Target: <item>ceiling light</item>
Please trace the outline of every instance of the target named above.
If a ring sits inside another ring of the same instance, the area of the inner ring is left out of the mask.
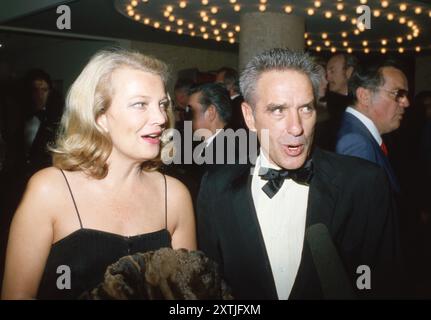
[[[326,11],[325,14],[325,18],[329,19],[332,18],[332,12],[328,11]]]
[[[293,10],[292,6],[288,6],[290,5],[286,6],[284,10],[285,10],[285,12],[289,14],[293,12]]]

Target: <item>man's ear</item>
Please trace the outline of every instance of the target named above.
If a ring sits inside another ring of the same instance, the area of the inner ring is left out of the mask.
[[[217,111],[215,106],[214,105],[210,105],[205,112],[205,116],[209,122],[212,122],[216,119],[217,115]]]
[[[108,133],[109,132],[108,127],[107,118],[106,113],[102,113],[104,114],[99,115],[96,120],[97,125],[106,133]]]
[[[350,79],[353,73],[354,69],[354,68],[350,66],[350,68],[349,66],[346,70],[346,75],[347,79]]]
[[[365,106],[369,106],[371,101],[371,94],[370,90],[362,87],[360,87],[356,89],[356,95],[357,99],[360,104]]]
[[[256,132],[255,122],[255,118],[253,113],[253,109],[248,103],[244,102],[243,102],[241,106],[244,119],[249,130],[253,132]]]

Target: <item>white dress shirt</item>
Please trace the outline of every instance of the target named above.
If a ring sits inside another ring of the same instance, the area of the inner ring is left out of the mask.
[[[253,175],[251,189],[257,216],[269,259],[276,287],[278,298],[282,300],[288,299],[297,275],[302,256],[305,229],[309,187],[297,183],[290,179],[286,179],[281,188],[271,200],[261,188],[268,182],[259,176],[259,170],[261,166],[280,170],[279,166],[271,165],[261,150],[260,154],[256,161],[256,166]]]
[[[373,121],[363,114],[355,109],[351,107],[347,107],[346,111],[354,116],[362,123],[366,126],[368,130],[372,135],[374,139],[375,139],[379,146],[381,145],[383,141],[379,132]]]

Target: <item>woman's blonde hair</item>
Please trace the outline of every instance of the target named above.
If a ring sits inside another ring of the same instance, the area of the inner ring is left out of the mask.
[[[75,171],[80,170],[93,177],[99,179],[105,177],[108,171],[107,160],[112,150],[112,142],[109,136],[96,122],[97,118],[110,107],[113,91],[111,80],[111,76],[114,71],[120,68],[129,68],[148,72],[160,76],[166,88],[168,77],[168,66],[160,60],[135,52],[118,49],[100,51],[94,55],[70,88],[66,100],[66,107],[61,122],[56,144],[51,150],[53,154],[53,165],[61,169]],[[142,163],[143,170],[157,170],[161,163],[160,155],[155,159]],[[168,109],[168,127],[173,125],[171,105]]]

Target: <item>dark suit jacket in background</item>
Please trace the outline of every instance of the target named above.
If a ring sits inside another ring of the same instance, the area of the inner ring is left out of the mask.
[[[393,190],[397,193],[399,193],[399,183],[386,155],[385,155],[376,141],[365,125],[353,115],[345,111],[337,138],[336,153],[358,157],[375,163],[382,167],[385,171],[391,184]]]
[[[234,130],[241,129],[248,129],[245,123],[244,117],[243,116],[242,109],[241,105],[244,100],[242,96],[240,95],[238,96],[232,100],[231,99],[232,113],[231,120],[229,126],[231,128]]]
[[[391,192],[384,172],[377,166],[364,160],[338,155],[317,149],[313,152],[314,174],[310,186],[306,222],[306,227],[319,223],[326,225],[355,289],[357,280],[356,268],[360,265],[369,265],[372,273],[372,290],[356,292],[360,295],[367,297],[389,297],[395,292],[392,285],[397,283],[398,278],[392,279],[393,273],[397,275],[399,260],[398,227],[392,208]],[[252,198],[251,185],[250,165],[226,166],[226,167],[207,173],[203,179],[197,205],[198,245],[207,255],[219,263],[226,281],[232,288],[235,299],[278,299],[275,284]],[[308,243],[304,240],[301,264],[289,299],[319,299],[323,298],[319,279],[311,255]]]
[[[240,159],[248,158],[248,135],[247,138],[247,153],[244,153],[242,149],[238,145],[238,140],[235,141],[235,145],[231,147],[231,141],[226,139],[222,132],[216,136],[212,142],[202,150],[202,154],[203,158],[207,153],[211,161],[198,164],[193,160],[191,164],[171,164],[164,169],[164,172],[169,175],[173,176],[178,179],[186,185],[192,197],[193,202],[196,203],[196,201],[203,175],[209,170],[213,170],[228,163],[228,150],[233,148],[235,152],[233,159],[232,158],[234,164],[240,163]],[[192,153],[199,152],[196,148],[201,148],[203,142],[195,141],[192,145]],[[184,148],[184,143],[182,140],[182,146],[176,146],[182,148],[182,159],[185,159]],[[221,144],[223,139],[224,141],[223,145]],[[221,145],[223,150],[219,149]],[[224,128],[226,131],[228,128]]]

